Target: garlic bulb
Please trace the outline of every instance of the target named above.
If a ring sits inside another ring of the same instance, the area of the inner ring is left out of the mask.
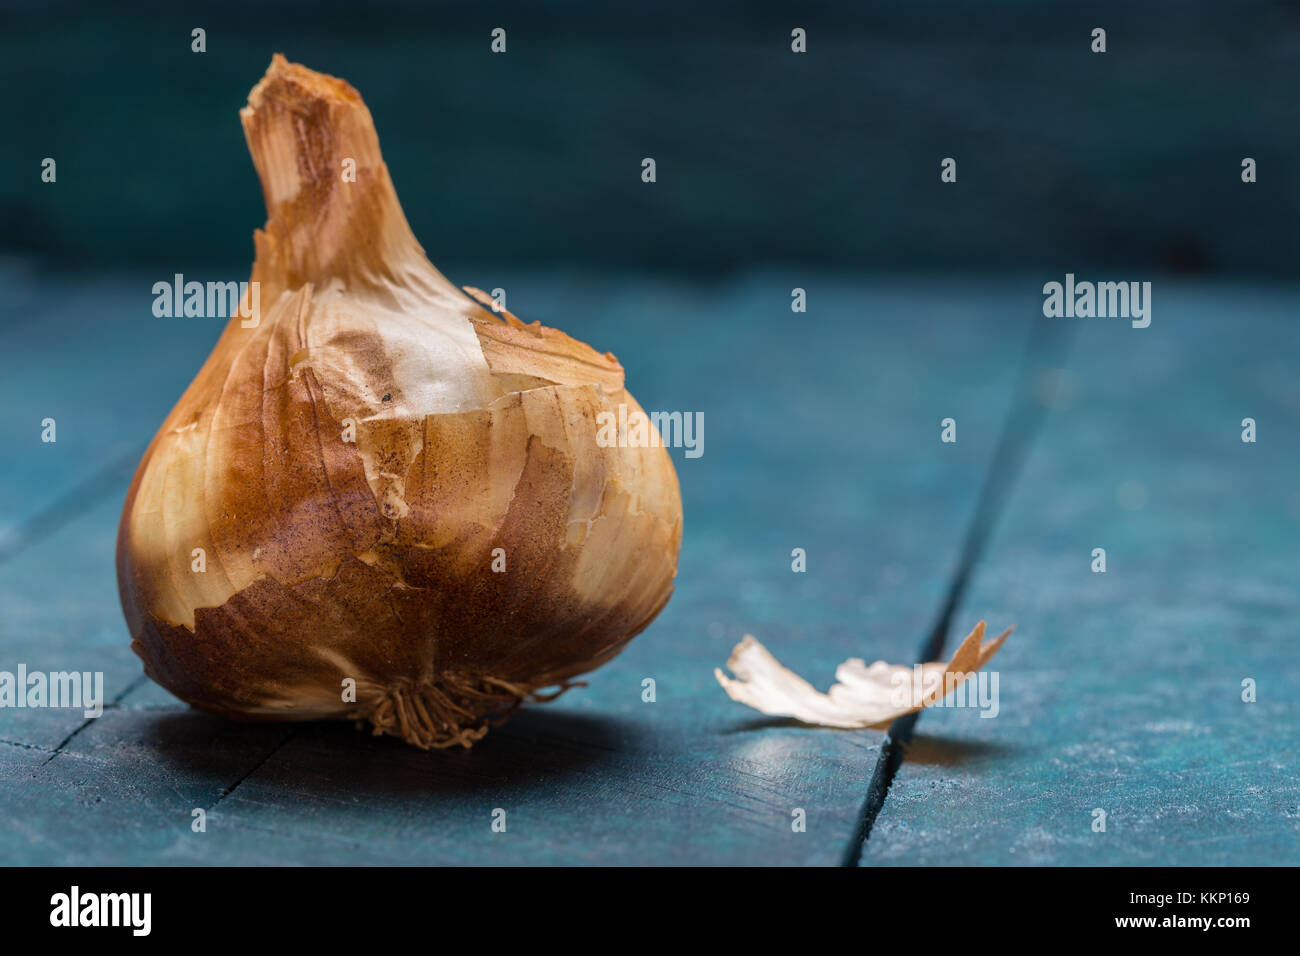
[[[119,588],[133,643],[150,677],[198,708],[237,719],[356,718],[423,748],[473,744],[496,718],[612,658],[659,613],[671,594],[681,534],[681,504],[675,471],[664,447],[606,447],[598,441],[597,414],[640,407],[625,390],[620,363],[559,331],[488,310],[483,293],[459,290],[431,265],[408,227],[383,161],[369,112],[352,86],[276,56],[240,113],[270,217],[255,237],[260,316],[231,318],[212,353],[148,447],[126,498],[117,549]]]

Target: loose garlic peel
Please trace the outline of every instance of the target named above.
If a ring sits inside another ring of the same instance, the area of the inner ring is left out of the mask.
[[[470,746],[501,714],[610,660],[659,613],[670,597],[681,537],[681,504],[676,475],[666,449],[598,446],[596,414],[640,407],[625,390],[618,360],[550,328],[491,311],[482,292],[456,289],[425,257],[400,209],[367,108],[349,84],[277,57],[240,114],[268,207],[268,224],[256,233],[253,281],[259,283],[262,314],[252,329],[233,316],[207,361],[155,436],[128,492],[117,544],[119,588],[134,647],[150,677],[202,710],[244,719],[356,718],[422,747]],[[355,160],[355,183],[342,177],[343,160]],[[506,572],[492,571],[494,554],[504,553]],[[207,570],[195,571],[195,548],[202,549]],[[344,699],[348,678],[356,682],[355,702]],[[345,441],[345,421],[355,424],[355,441]]]
[[[921,665],[920,681],[914,680],[914,668],[877,661],[868,667],[859,657],[847,660],[836,669],[837,682],[824,694],[784,666],[751,635],[747,635],[735,647],[726,665],[736,676],[735,680],[717,668],[714,676],[732,699],[772,716],[791,717],[808,724],[837,728],[884,728],[897,718],[933,705],[987,664],[1011,633],[1011,629],[984,645],[985,622],[980,621],[959,647],[949,662],[928,662]]]

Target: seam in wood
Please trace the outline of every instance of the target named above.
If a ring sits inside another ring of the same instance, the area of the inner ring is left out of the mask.
[[[80,725],[71,732],[56,746],[42,766],[46,765],[59,755],[72,740],[91,725],[97,718],[86,718]],[[147,678],[142,674],[137,677],[109,703],[105,705],[105,709],[115,708],[122,700],[143,683]]]
[[[969,527],[940,613],[920,652],[919,663],[940,659],[954,618],[991,533],[1038,432],[1046,408],[1033,398],[1034,376],[1053,360],[1060,361],[1074,326],[1035,319],[1019,380],[1012,397],[1012,407],[1004,424]],[[881,747],[856,824],[841,859],[841,867],[858,867],[876,820],[885,803],[893,781],[904,760],[920,711],[894,720]]]
[[[281,739],[259,760],[230,786],[222,790],[214,803],[209,809],[214,811],[219,804],[232,794],[250,777],[255,773],[281,749],[294,735],[295,728],[290,727]]]

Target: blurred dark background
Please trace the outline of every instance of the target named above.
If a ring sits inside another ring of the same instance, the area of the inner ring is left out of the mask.
[[[0,250],[59,270],[247,268],[264,209],[236,112],[275,52],[349,80],[368,101],[406,214],[433,260],[448,271],[462,265],[659,270],[711,276],[779,264],[858,272],[1107,269],[1289,277],[1297,260],[1300,4],[1272,2],[1047,3],[1040,0],[788,4],[663,2],[617,5],[593,2],[447,4],[387,1],[275,3],[225,1],[211,4],[107,5],[7,2],[0,37],[7,131],[0,139]],[[1258,184],[1242,185],[1239,164],[1248,155],[1259,162]],[[791,53],[789,31],[798,25],[808,32],[808,53]],[[658,183],[642,184],[639,164],[646,155],[657,159]],[[957,185],[939,182],[940,159],[958,160]],[[490,53],[490,31],[507,29],[508,53]],[[57,186],[41,183],[40,162],[57,159]],[[1090,32],[1107,29],[1108,53],[1092,54]],[[192,28],[207,30],[207,53],[191,53]]]

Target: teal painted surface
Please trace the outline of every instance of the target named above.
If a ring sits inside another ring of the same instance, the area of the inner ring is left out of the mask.
[[[338,725],[242,726],[192,712],[140,676],[117,605],[111,552],[126,475],[67,522],[35,537],[0,566],[0,667],[103,669],[113,707],[91,723],[70,711],[0,710],[0,859],[18,863],[677,863],[834,864],[848,839],[883,735],[813,730],[763,718],[726,698],[711,675],[743,632],[756,633],[779,657],[824,687],[848,655],[909,661],[942,595],[1009,402],[1038,297],[1033,284],[852,282],[825,277],[760,275],[721,285],[691,286],[629,277],[599,281],[470,275],[462,281],[508,287],[513,311],[558,326],[620,356],[631,388],[645,407],[705,412],[705,455],[677,462],[685,500],[686,532],[676,594],[664,614],[617,659],[589,677],[591,686],[519,715],[469,753],[424,753]],[[11,326],[5,359],[5,403],[39,419],[42,405],[31,393],[41,373],[69,388],[57,446],[39,446],[39,429],[14,425],[15,454],[5,472],[5,524],[20,528],[102,462],[113,443],[146,441],[206,354],[216,324],[152,318],[147,281],[105,281],[76,323],[86,289],[27,280],[27,303],[50,322],[46,336]],[[940,444],[939,421],[949,415],[959,419],[959,443]],[[810,314],[790,314],[790,288],[808,288]],[[808,574],[790,572],[793,547],[808,550]],[[208,810],[207,833],[189,831],[194,808]],[[807,833],[791,832],[793,809],[807,810]],[[507,810],[507,833],[490,831],[495,808]],[[640,699],[646,676],[657,680],[657,702]],[[67,475],[46,452],[60,453],[77,474]],[[94,436],[77,427],[94,416]]]
[[[865,864],[1250,865],[1300,863],[1300,586],[1300,379],[1300,334],[1295,293],[1211,285],[1156,283],[1154,323],[1141,332],[1104,319],[1080,323],[1068,365],[1076,395],[1069,407],[1052,410],[965,603],[974,613],[1020,624],[998,659],[1002,710],[996,719],[977,719],[971,711],[926,712],[867,846]],[[1141,483],[1145,504],[1126,510],[1116,496],[1126,482]],[[1257,419],[1258,443],[1241,442],[1241,419]],[[1107,573],[1089,570],[1095,546],[1107,549]],[[1257,703],[1241,701],[1244,678],[1258,682]],[[1093,809],[1107,812],[1106,833],[1092,832]]]
[[[0,368],[6,413],[0,417],[0,447],[4,447],[5,467],[0,472],[0,547],[25,522],[66,496],[79,501],[78,488],[118,461],[128,483],[134,465],[130,458],[143,450],[166,411],[188,383],[220,333],[216,324],[199,320],[166,324],[152,316],[150,288],[154,279],[73,281],[57,277],[40,278],[24,270],[0,268]],[[49,417],[56,421],[56,443],[41,442],[42,422]]]

